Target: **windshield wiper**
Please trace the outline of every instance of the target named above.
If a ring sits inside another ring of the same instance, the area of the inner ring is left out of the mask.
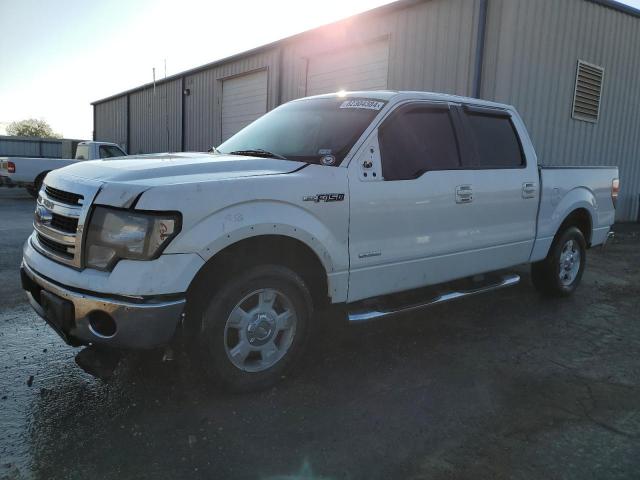
[[[275,158],[285,160],[289,160],[285,156],[264,150],[265,149],[248,149],[246,150],[240,150],[229,152],[230,155],[243,155],[263,157],[270,158]]]

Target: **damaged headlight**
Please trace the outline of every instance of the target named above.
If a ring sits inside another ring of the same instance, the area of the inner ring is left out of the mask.
[[[178,212],[141,212],[133,210],[124,210],[97,206],[93,211],[86,239],[86,263],[88,267],[104,270],[110,270],[120,259],[143,260],[149,260],[157,257],[175,236],[179,233],[181,225],[181,218]]]

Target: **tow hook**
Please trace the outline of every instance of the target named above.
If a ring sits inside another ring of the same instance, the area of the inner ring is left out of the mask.
[[[75,361],[78,366],[87,373],[102,380],[107,380],[111,378],[121,359],[121,354],[118,350],[101,348],[94,345],[85,348],[76,355]]]

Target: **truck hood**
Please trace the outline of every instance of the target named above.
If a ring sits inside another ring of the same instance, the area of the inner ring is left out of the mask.
[[[219,180],[233,178],[290,173],[305,165],[301,162],[268,158],[201,153],[173,153],[130,156],[111,159],[78,162],[64,169],[64,174],[104,182],[128,183],[149,186],[153,186],[207,180]]]
[[[201,153],[174,153],[131,156],[100,160],[78,162],[64,168],[54,170],[47,175],[45,184],[66,191],[74,191],[74,178],[79,179],[79,183],[94,186],[96,193],[94,203],[129,208],[143,192],[151,188],[175,184],[196,183],[239,178],[292,173],[307,164],[300,162],[276,159],[244,156]]]

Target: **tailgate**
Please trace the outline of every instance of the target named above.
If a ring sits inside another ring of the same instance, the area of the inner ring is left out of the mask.
[[[5,157],[0,157],[0,176],[7,176],[8,174],[8,159]]]

